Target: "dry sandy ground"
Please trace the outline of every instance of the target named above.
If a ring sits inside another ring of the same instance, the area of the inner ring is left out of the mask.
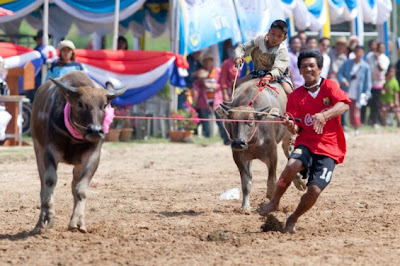
[[[0,265],[178,265],[344,265],[398,265],[400,254],[400,166],[400,148],[399,131],[375,134],[371,133],[348,138],[348,153],[344,164],[337,166],[332,181],[312,210],[304,215],[297,224],[297,233],[293,235],[281,233],[280,229],[297,204],[302,193],[291,187],[282,199],[282,208],[267,221],[270,231],[265,232],[261,229],[265,221],[254,210],[249,216],[240,211],[241,200],[222,201],[218,199],[219,195],[228,189],[240,187],[240,179],[229,148],[218,143],[208,145],[164,143],[154,144],[113,144],[107,143],[103,146],[102,159],[96,175],[100,186],[91,189],[86,214],[89,233],[69,232],[67,228],[72,209],[72,197],[70,190],[72,167],[64,165],[59,166],[59,178],[55,193],[56,219],[54,228],[34,237],[28,233],[36,223],[39,212],[39,181],[32,147],[16,148],[0,148]],[[253,165],[254,181],[251,202],[253,209],[266,201],[266,167],[256,161]],[[282,171],[285,164],[284,154],[280,151],[278,172]]]

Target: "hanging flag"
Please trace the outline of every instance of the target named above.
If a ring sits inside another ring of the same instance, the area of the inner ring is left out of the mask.
[[[0,42],[0,56],[4,58],[5,64],[8,69],[20,67],[24,67],[28,62],[31,62],[35,68],[35,75],[39,72],[42,65],[44,61],[40,52],[37,51],[30,48],[11,43]]]
[[[13,15],[14,13],[13,11],[3,8],[0,7],[0,17],[5,16]]]
[[[156,94],[165,86],[169,80],[172,85],[179,86],[185,86],[184,78],[187,74],[188,62],[181,56],[170,52],[158,51],[140,51],[118,50],[93,50],[75,49],[76,61],[82,63],[89,76],[100,84],[104,86],[107,81],[111,82],[117,89],[126,86],[128,87],[127,91],[121,96],[113,100],[113,104],[118,106],[129,105],[133,105],[144,101],[150,98]]]

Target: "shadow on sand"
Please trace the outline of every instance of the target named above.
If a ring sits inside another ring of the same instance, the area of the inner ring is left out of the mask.
[[[163,211],[165,212],[160,212],[159,214],[166,217],[170,217],[187,216],[198,216],[204,213],[202,212],[196,212],[192,210],[188,210],[190,211],[171,212]]]
[[[6,240],[17,241],[26,239],[26,238],[34,236],[39,234],[39,232],[38,232],[33,229],[32,231],[24,231],[14,234],[0,234],[0,241],[2,240]]]

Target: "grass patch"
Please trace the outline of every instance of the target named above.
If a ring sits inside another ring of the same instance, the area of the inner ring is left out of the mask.
[[[150,138],[143,140],[145,139],[134,139],[129,142],[105,142],[109,145],[110,145],[114,147],[118,147],[137,144],[159,144],[172,143],[169,138],[160,138],[150,137]],[[193,144],[205,146],[221,142],[222,144],[222,140],[220,137],[204,138],[205,137],[199,138],[196,134],[193,138],[193,143],[181,143],[184,144]]]
[[[29,155],[33,153],[33,147],[1,147],[0,145],[0,158],[13,157],[19,157]]]

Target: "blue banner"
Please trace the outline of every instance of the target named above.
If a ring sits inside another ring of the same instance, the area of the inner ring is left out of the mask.
[[[242,41],[245,42],[249,41],[259,35],[267,33],[272,22],[278,19],[285,20],[285,17],[283,12],[282,7],[278,1],[270,0],[255,0],[251,1],[245,0],[235,0],[235,6],[239,22],[239,24],[242,36]]]
[[[27,0],[23,1],[14,1],[4,4],[0,4],[0,7],[10,10],[14,12],[17,12],[24,9],[25,8],[35,2],[35,0]]]
[[[99,13],[105,13],[114,12],[115,10],[115,0],[93,0],[89,1],[85,0],[64,0],[64,2],[78,9],[90,12]],[[120,9],[123,9],[131,5],[137,1],[138,0],[120,0]]]
[[[241,41],[240,33],[233,1],[217,0],[181,0],[178,2],[179,6],[180,27],[179,31],[179,53],[183,55],[194,52],[218,43],[227,39],[231,38],[233,43]]]

